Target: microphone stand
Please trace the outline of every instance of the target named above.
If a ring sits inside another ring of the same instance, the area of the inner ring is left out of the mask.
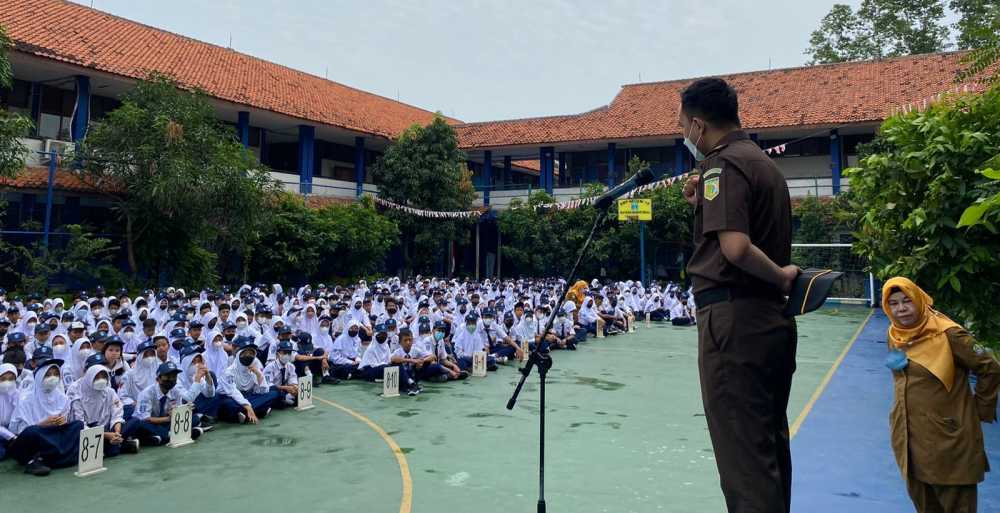
[[[593,239],[597,227],[605,218],[607,214],[607,206],[603,204],[595,204],[597,210],[594,221],[587,239],[581,248],[567,280],[563,286],[557,301],[557,306],[549,315],[542,333],[542,338],[530,354],[526,364],[520,371],[522,376],[506,406],[509,411],[513,409],[524,384],[533,367],[537,367],[540,383],[539,445],[539,496],[537,504],[537,513],[546,513],[546,505],[544,497],[545,414],[545,389],[547,372],[552,366],[552,360],[545,339],[554,322],[557,311],[564,304],[565,296],[569,286],[575,279],[579,265]]]

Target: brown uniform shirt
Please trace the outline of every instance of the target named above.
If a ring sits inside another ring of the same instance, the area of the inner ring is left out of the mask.
[[[974,349],[975,341],[968,332],[960,328],[952,328],[946,332],[955,363],[955,381],[949,392],[935,375],[919,364],[912,361],[902,372],[894,372],[894,402],[890,415],[891,442],[899,468],[904,478],[912,478],[925,483],[940,485],[971,485],[981,482],[989,469],[980,422],[992,422],[996,420],[998,386],[1000,388],[1000,365],[986,353],[977,353]],[[969,385],[969,371],[978,377],[974,396]]]
[[[729,262],[722,253],[717,235],[718,231],[734,231],[746,233],[754,244],[779,266],[791,264],[791,214],[790,197],[785,179],[772,160],[740,129],[725,136],[697,167],[702,180],[697,196],[694,231],[694,251],[688,265],[695,293],[722,286],[754,290],[780,297],[780,292],[776,287],[746,273]]]

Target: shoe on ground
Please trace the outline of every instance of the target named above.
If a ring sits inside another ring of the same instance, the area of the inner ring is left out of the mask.
[[[464,370],[460,371],[458,379],[461,380],[467,379],[470,375],[471,374],[467,371]]]
[[[448,381],[448,375],[446,374],[440,374],[436,376],[434,376],[429,380],[436,383],[440,383]]]
[[[319,385],[322,384],[323,380],[320,376],[313,376],[312,381],[314,387]]]
[[[199,428],[203,431],[201,432],[206,433],[214,429],[215,425],[200,425]]]
[[[322,378],[322,383],[325,384],[335,385],[339,383],[341,381],[333,375],[329,375]]]
[[[28,463],[25,467],[25,473],[36,476],[41,477],[49,475],[51,471],[51,468],[45,465],[43,460],[39,457],[37,457],[28,462]]]
[[[204,431],[202,428],[198,427],[193,427],[191,430],[191,439],[196,441],[199,437],[200,438]]]
[[[237,415],[237,422],[238,424],[242,424],[246,423],[247,419],[247,415],[243,412],[239,412]]]
[[[262,415],[258,416],[261,418],[267,417],[271,412],[273,410],[269,407],[264,411]]]
[[[151,438],[152,444],[153,446],[157,446],[162,445],[163,441],[161,437],[158,435],[152,435]]]
[[[422,391],[422,388],[417,386],[418,387],[411,387],[406,393],[410,396],[415,396],[419,395]]]
[[[206,431],[210,430],[217,422],[216,418],[211,416],[206,415],[202,415],[198,426],[202,427]]]
[[[127,439],[122,445],[122,452],[126,454],[135,454],[139,453],[140,449],[140,444],[139,440],[135,439]]]

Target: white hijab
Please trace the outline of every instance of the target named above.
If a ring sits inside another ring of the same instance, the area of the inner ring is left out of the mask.
[[[352,358],[357,357],[360,351],[361,342],[360,335],[360,323],[357,321],[352,319],[345,330],[343,332],[333,343],[333,347],[341,351],[347,356]],[[359,331],[359,335],[352,337],[348,334],[351,328],[357,328]]]
[[[0,392],[0,426],[5,427],[9,425],[17,405],[20,391],[16,385],[16,379],[18,375],[18,371],[14,365],[9,363],[5,363],[0,366],[0,376],[7,373],[12,373],[15,378],[15,387],[6,393]]]
[[[110,385],[110,372],[108,368],[102,365],[92,365],[78,383],[79,393],[77,400],[81,403],[88,424],[94,422],[103,421],[110,418],[114,402],[118,398]],[[93,383],[97,375],[103,371],[109,375],[109,386],[100,392],[93,388]]]
[[[49,369],[57,366],[54,364],[47,364],[35,370],[34,375],[35,384],[31,389],[23,392],[15,409],[12,421],[25,427],[36,425],[43,420],[53,415],[67,415],[69,406],[69,402],[61,380],[56,388],[49,392],[45,392],[42,382]]]
[[[260,360],[255,357],[250,366],[244,366],[239,360],[238,356],[240,351],[234,354],[233,362],[228,367],[226,372],[233,377],[233,383],[239,391],[244,392],[250,391],[258,385],[257,377],[249,368],[254,367],[261,369]]]
[[[224,344],[225,340],[221,332],[211,332],[207,339],[208,341],[205,345],[206,351],[202,354],[208,369],[216,374],[216,376],[221,376],[229,364],[229,356],[223,347],[216,347],[214,344],[216,338],[220,338]]]

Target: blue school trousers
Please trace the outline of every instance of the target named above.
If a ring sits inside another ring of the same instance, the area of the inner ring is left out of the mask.
[[[25,465],[37,457],[41,457],[45,465],[54,468],[69,467],[77,464],[78,457],[80,432],[84,429],[84,423],[80,421],[75,421],[59,426],[50,426],[44,427],[36,425],[30,426],[22,431],[13,442],[7,445],[7,453],[21,465]]]
[[[388,366],[384,365],[374,366],[375,367],[370,366],[359,369],[360,374],[362,379],[369,381],[374,381],[379,379],[383,379],[383,371]]]
[[[272,407],[274,401],[278,399],[278,392],[272,389],[267,392],[259,394],[251,393],[243,393],[244,398],[249,402],[254,412],[259,418],[263,417],[268,409]],[[218,418],[231,422],[236,422],[238,419],[238,414],[244,412],[244,408],[238,403],[230,397],[225,397],[219,402],[218,413]]]
[[[448,371],[440,364],[435,363],[426,365],[415,371],[418,379],[419,380],[430,380],[438,376],[447,375]]]
[[[459,357],[456,358],[458,365],[461,370],[472,371],[473,361],[472,357]],[[496,361],[494,357],[487,355],[487,371],[497,371],[497,366]]]
[[[358,370],[358,365],[352,364],[336,364],[330,363],[330,373],[337,378],[346,380],[360,377],[360,374]]]
[[[159,424],[152,423],[147,420],[141,420],[134,417],[126,422],[122,436],[126,439],[139,439],[141,446],[150,446],[163,445],[169,442],[170,438],[169,423]],[[199,427],[200,423],[200,415],[194,415],[192,421],[192,427]],[[160,441],[157,445],[153,439],[153,435],[160,437]]]
[[[298,361],[293,361],[293,365],[295,366],[297,377],[301,378],[306,375],[306,369],[308,368],[314,377],[322,378],[322,360],[313,360],[308,362]],[[321,356],[324,354],[322,349],[316,349],[312,351],[312,356]]]

